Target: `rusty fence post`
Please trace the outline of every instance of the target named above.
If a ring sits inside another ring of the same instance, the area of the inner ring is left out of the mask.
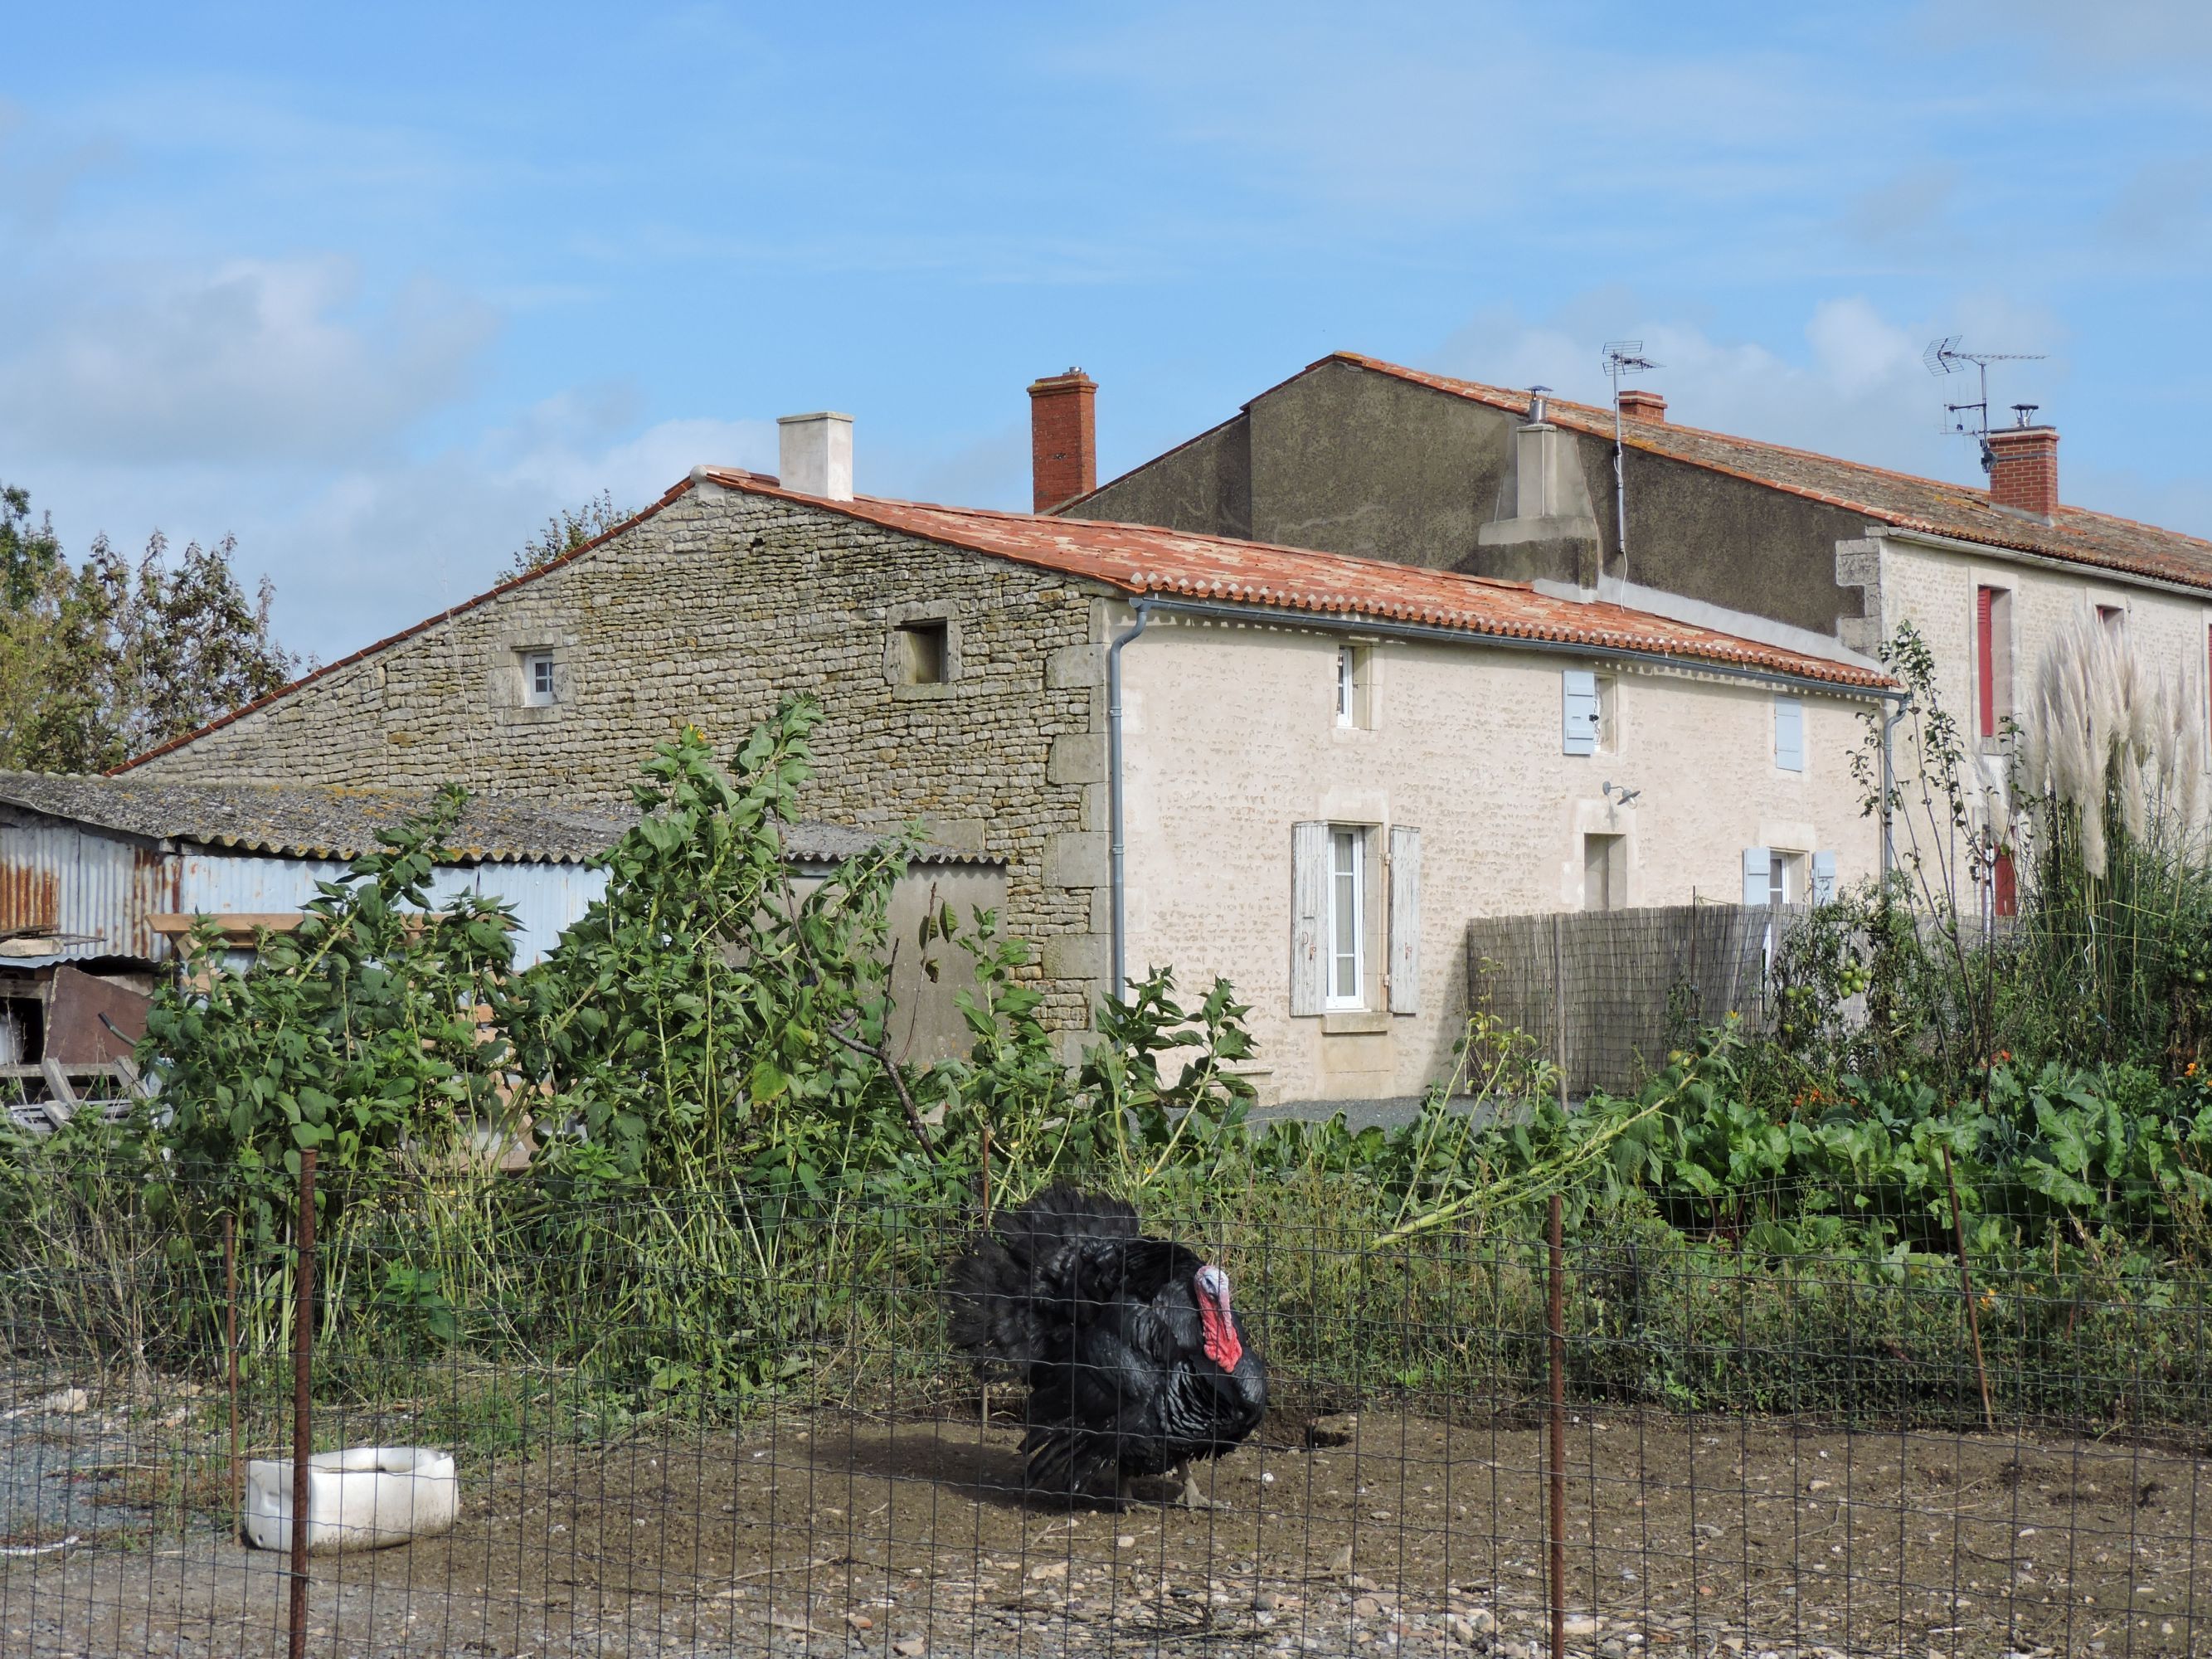
[[[308,1606],[307,1558],[312,1439],[311,1402],[312,1316],[314,1266],[314,1183],[316,1153],[313,1146],[301,1149],[296,1237],[293,1447],[289,1642],[289,1659],[304,1659],[307,1646]]]
[[[982,1230],[987,1237],[990,1231],[993,1219],[992,1179],[992,1127],[987,1121],[981,1128],[980,1146],[981,1201]],[[980,1384],[980,1425],[987,1431],[991,1419],[992,1406],[990,1382],[986,1378]]]
[[[234,1541],[243,1538],[238,1354],[237,1345],[237,1301],[235,1211],[227,1211],[223,1224],[223,1245],[226,1297],[225,1338],[225,1364],[229,1426],[229,1486]]]
[[[1555,1193],[1550,1200],[1548,1226],[1548,1332],[1550,1396],[1547,1444],[1550,1652],[1555,1659],[1565,1654],[1565,1348],[1564,1325],[1565,1286],[1562,1198]]]

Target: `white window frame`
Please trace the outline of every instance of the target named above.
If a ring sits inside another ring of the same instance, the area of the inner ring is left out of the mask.
[[[1336,664],[1335,725],[1340,730],[1356,727],[1358,714],[1358,664],[1357,648],[1349,643],[1338,646]]]
[[[1769,852],[1769,904],[1777,906],[1802,902],[1806,896],[1805,853],[1784,848],[1771,848]]]
[[[1358,1011],[1366,1007],[1367,969],[1367,830],[1362,826],[1332,823],[1329,827],[1328,897],[1325,939],[1326,962],[1323,1006],[1328,1012]],[[1344,934],[1346,895],[1349,892],[1351,951],[1347,954],[1339,947]],[[1348,994],[1340,991],[1341,973],[1348,964],[1354,989]],[[1348,848],[1349,867],[1343,862]]]
[[[554,653],[549,649],[524,651],[521,654],[523,704],[526,707],[552,707],[557,701],[557,684]]]

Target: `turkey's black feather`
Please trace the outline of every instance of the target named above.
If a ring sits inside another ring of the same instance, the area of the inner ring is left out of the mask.
[[[1231,1312],[1243,1354],[1233,1372],[1225,1372],[1206,1354],[1194,1276],[1205,1263],[1186,1246],[1143,1235],[1135,1211],[1125,1203],[1054,1185],[1007,1214],[951,1271],[949,1292],[951,1338],[986,1370],[1012,1371],[1030,1387],[1024,1445],[1032,1488],[1069,1495],[1113,1496],[1127,1477],[1157,1475],[1190,1459],[1215,1455],[1245,1439],[1265,1415],[1266,1369]]]

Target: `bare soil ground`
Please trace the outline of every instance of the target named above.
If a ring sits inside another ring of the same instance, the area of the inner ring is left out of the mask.
[[[1215,1509],[1079,1510],[1024,1502],[1012,1428],[961,1421],[791,1416],[738,1434],[659,1436],[495,1460],[464,1455],[464,1517],[451,1537],[313,1563],[311,1651],[337,1655],[1036,1655],[1110,1651],[1449,1655],[1543,1652],[1546,1553],[1540,1427],[1372,1412],[1264,1435],[1210,1472]],[[1626,1412],[1583,1413],[1569,1432],[1568,1653],[1618,1659],[1632,1655],[2191,1655],[2212,1650],[2212,1463],[2179,1453],[2087,1441],[1840,1430]],[[117,1436],[33,1415],[0,1424],[0,1471],[9,1471],[0,1545],[17,1552],[77,1536],[70,1547],[0,1558],[0,1650],[9,1656],[282,1653],[287,1584],[282,1559],[240,1548],[201,1510],[155,1509],[112,1462]]]

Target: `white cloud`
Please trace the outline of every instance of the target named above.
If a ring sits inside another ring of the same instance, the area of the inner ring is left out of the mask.
[[[489,308],[432,282],[414,281],[377,309],[361,307],[357,274],[350,260],[321,257],[279,260],[234,260],[209,268],[104,270],[100,280],[68,292],[58,278],[43,296],[10,295],[43,321],[0,360],[0,435],[19,456],[150,464],[228,459],[264,463],[273,458],[338,459],[386,447],[417,418],[457,396],[496,325]]]

